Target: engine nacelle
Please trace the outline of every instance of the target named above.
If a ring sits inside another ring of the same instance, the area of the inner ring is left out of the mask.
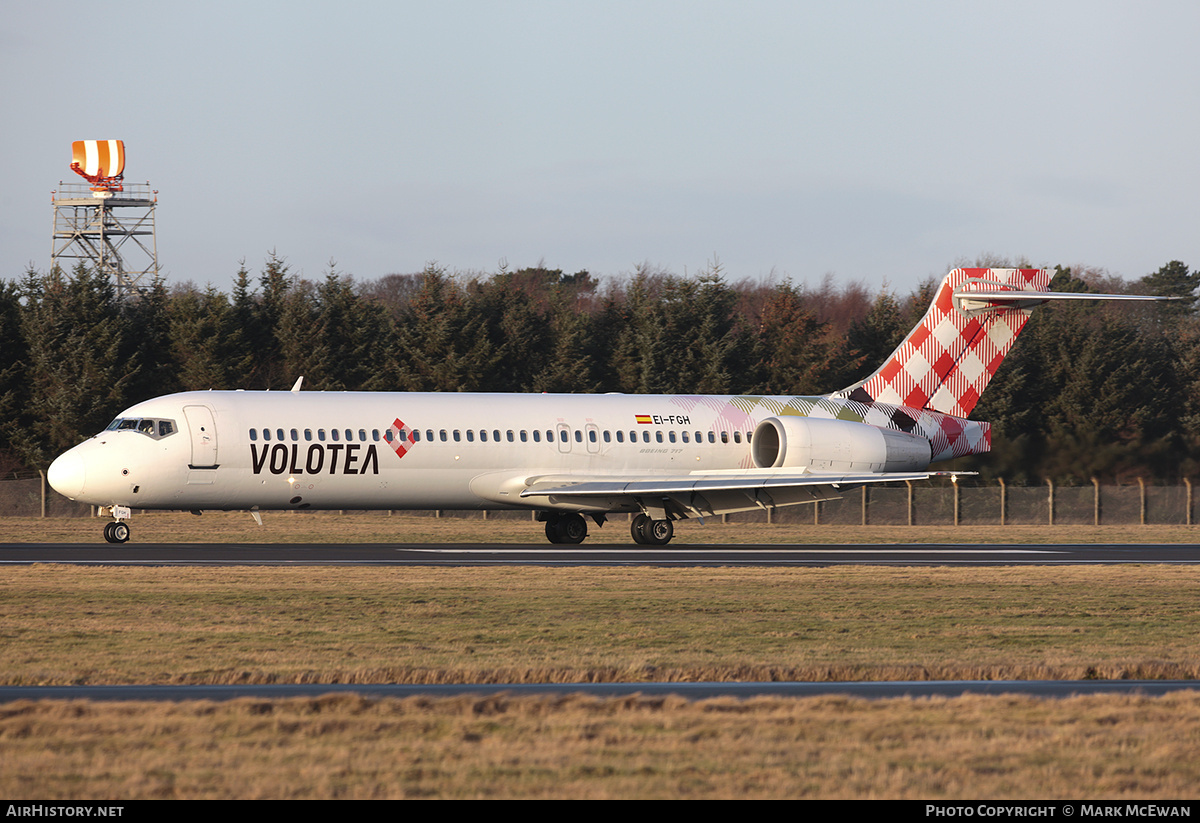
[[[848,421],[796,416],[770,417],[757,426],[752,437],[752,455],[756,468],[805,467],[821,471],[884,472],[925,470],[931,461],[931,444],[927,439],[906,433]]]

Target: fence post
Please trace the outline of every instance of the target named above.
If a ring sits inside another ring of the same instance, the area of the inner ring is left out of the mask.
[[[911,526],[914,525],[913,496],[913,488],[912,481],[905,481],[907,488],[907,525]]]
[[[953,489],[953,526],[960,526],[960,491],[955,475],[951,478]]]
[[[997,478],[1000,486],[1000,525],[1002,526],[1006,525],[1006,485],[1003,478]]]
[[[1101,523],[1101,495],[1100,486],[1097,478],[1093,477],[1091,479],[1094,489],[1094,525],[1098,527]]]
[[[1192,525],[1192,516],[1193,498],[1192,485],[1189,478],[1183,478],[1186,488],[1186,506],[1185,521],[1186,525]]]
[[[1146,525],[1147,520],[1146,517],[1147,511],[1146,498],[1146,494],[1144,478],[1138,477],[1140,505],[1140,525]]]
[[[864,485],[861,489],[861,525],[865,526],[868,525],[868,486]]]
[[[47,495],[47,488],[46,475],[44,470],[39,469],[38,471],[40,479],[40,517],[44,519],[46,517]]]
[[[1055,514],[1054,486],[1052,480],[1048,478],[1046,481],[1049,489],[1048,494],[1048,525],[1054,526]]]

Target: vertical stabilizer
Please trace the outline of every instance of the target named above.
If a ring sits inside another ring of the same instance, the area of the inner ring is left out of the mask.
[[[1036,302],[1049,287],[1050,273],[1047,269],[969,268],[952,270],[943,280],[926,315],[872,376],[835,394],[864,403],[880,402],[920,409],[928,409],[963,418],[968,416],[1028,319],[1035,303],[1022,301],[993,302],[976,306],[968,299],[971,293],[1031,292],[1030,297]]]

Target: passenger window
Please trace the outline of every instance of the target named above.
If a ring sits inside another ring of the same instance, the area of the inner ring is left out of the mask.
[[[533,430],[532,436],[534,442],[541,442],[541,435],[540,430]]]
[[[708,431],[708,441],[710,444],[715,443],[715,433],[712,431]]]
[[[442,442],[446,442],[448,436],[446,430],[439,430],[439,438]]]
[[[277,439],[282,442],[285,438],[283,428],[276,429]]]
[[[597,443],[597,437],[596,430],[592,429],[588,431],[588,436],[589,442],[593,443]]]
[[[729,437],[728,432],[722,430],[721,435],[721,441],[724,445],[729,443]]]
[[[468,442],[474,442],[474,434],[473,430],[466,430],[466,438]]]
[[[380,433],[378,429],[372,429],[371,436],[372,434],[372,440],[376,442],[380,441]]]
[[[322,428],[317,431],[318,441],[324,442],[326,438],[326,431]]]
[[[345,433],[345,437],[346,441],[353,441],[353,435],[352,430],[346,428]]]
[[[339,441],[339,430],[335,429],[330,430],[331,440],[335,442]]]
[[[456,442],[461,442],[461,434],[460,430],[453,430],[453,440]]]
[[[733,434],[733,438],[735,443],[741,443],[741,432],[735,431]]]
[[[660,430],[655,432],[655,436],[656,442],[661,443],[663,442],[663,432]]]
[[[488,434],[486,430],[481,430],[480,434],[480,438],[481,442],[488,442]],[[470,439],[470,434],[468,434],[468,438]]]
[[[493,442],[500,442],[501,438],[500,431],[498,430],[493,430],[492,435],[493,433]]]
[[[366,433],[364,429],[360,429],[358,432],[359,438],[360,441],[365,442],[367,439]]]
[[[419,442],[421,438],[420,435],[420,430],[413,429],[412,436],[413,442]]]
[[[305,441],[311,442],[313,438],[313,434],[311,429],[306,428],[304,431],[304,437]]]
[[[566,429],[560,430],[560,441],[564,442],[568,442],[568,435]]]
[[[643,431],[643,442],[648,443],[650,442],[650,431]]]
[[[682,443],[689,443],[689,434],[686,430],[681,433]]]
[[[506,438],[508,442],[514,442],[514,434],[512,430],[507,430],[506,434]]]
[[[263,438],[266,442],[271,440],[271,431],[267,428],[263,428]]]
[[[389,443],[392,443],[394,440],[394,435],[392,429],[386,429],[383,434],[384,440]]]
[[[292,441],[298,441],[299,437],[298,436],[298,431],[295,429],[290,429],[290,437]]]
[[[249,431],[250,441],[257,441],[257,433],[256,429],[252,428]]]
[[[574,435],[575,433],[575,442],[582,442],[582,430],[575,430]]]
[[[603,433],[603,438],[605,443],[611,443],[611,433],[606,429]]]
[[[426,439],[429,443],[434,441],[434,435],[433,430],[426,430]],[[443,439],[445,439],[444,437],[443,435]]]
[[[624,433],[621,429],[616,432],[616,439],[618,443],[624,443]]]
[[[524,442],[528,442],[528,432],[525,430],[520,430],[520,441],[524,443]]]
[[[676,443],[676,434],[673,430],[668,432],[668,439],[670,443]]]

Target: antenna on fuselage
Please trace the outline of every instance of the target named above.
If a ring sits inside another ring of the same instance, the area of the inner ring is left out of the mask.
[[[296,380],[290,391],[293,393],[297,393],[301,390],[301,386],[304,379],[302,375]]]

